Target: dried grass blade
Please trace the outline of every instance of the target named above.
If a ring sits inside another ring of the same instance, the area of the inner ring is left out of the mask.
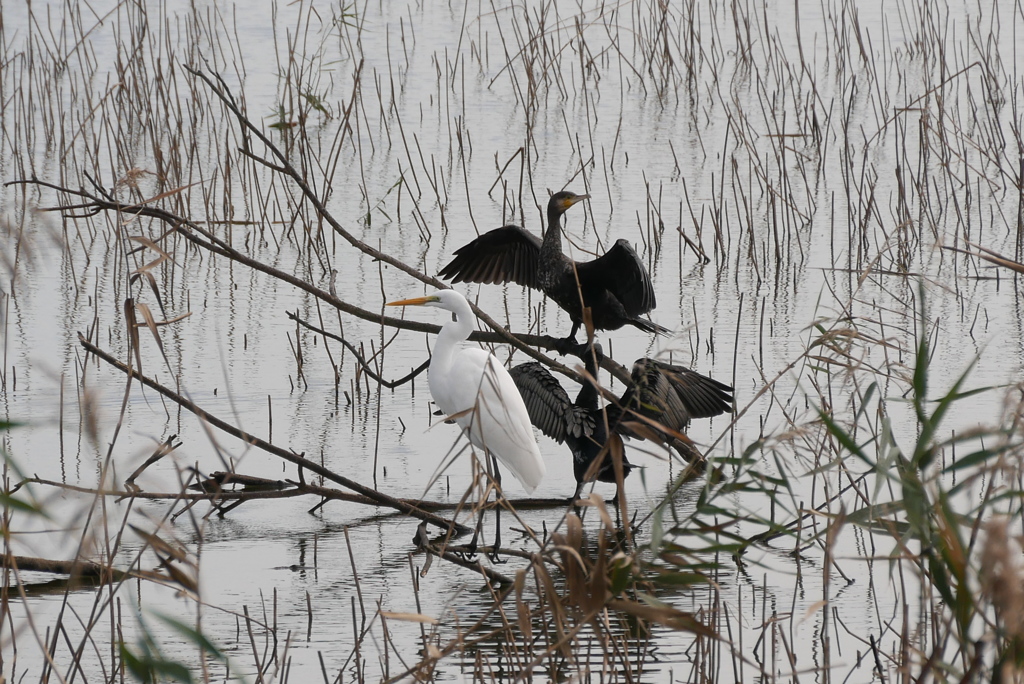
[[[437,619],[429,616],[418,613],[383,611],[379,611],[380,615],[388,619],[392,619],[402,621],[429,624],[438,624]]]
[[[194,186],[202,184],[207,181],[198,181],[193,183],[181,186],[164,192],[136,204],[124,208],[127,211],[145,206],[174,195]]]
[[[129,236],[129,240],[140,243],[151,250],[155,252],[163,258],[174,262],[173,257],[159,246],[155,241],[147,237],[140,235],[135,236]],[[166,231],[159,239],[161,239],[172,231]]]
[[[157,325],[150,309],[145,303],[140,302],[136,306],[141,313],[145,321],[146,326],[149,328],[162,354],[164,353],[164,350],[161,339],[157,330]]]
[[[686,631],[711,637],[715,636],[715,632],[698,619],[691,613],[677,610],[668,606],[658,606],[643,604],[635,601],[622,599],[615,599],[608,602],[608,607],[614,610],[624,612],[647,621],[656,623],[677,630]]]
[[[132,353],[134,353],[136,361],[136,367],[141,374],[142,368],[140,346],[140,340],[138,330],[138,324],[135,312],[134,298],[127,298],[124,302],[123,307],[129,338]]]

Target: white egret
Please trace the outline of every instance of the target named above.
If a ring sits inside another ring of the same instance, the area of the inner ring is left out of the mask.
[[[433,347],[428,374],[428,381],[432,397],[441,411],[452,418],[467,433],[472,444],[484,450],[508,468],[528,493],[532,493],[544,477],[546,469],[533,433],[527,408],[509,373],[492,354],[478,347],[461,347],[473,330],[473,313],[465,297],[454,290],[441,290],[426,296],[391,302],[387,306],[433,306],[451,311],[454,319],[444,324]]]

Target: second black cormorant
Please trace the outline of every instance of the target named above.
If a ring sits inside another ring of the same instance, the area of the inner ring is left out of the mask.
[[[599,406],[597,388],[590,381],[585,381],[574,403],[555,377],[541,364],[534,362],[521,364],[511,369],[510,373],[522,396],[533,425],[559,443],[566,443],[572,452],[574,473],[577,484],[573,499],[578,498],[584,484],[589,481],[616,482],[612,453],[621,453],[622,437],[654,440],[673,447],[686,457],[696,454],[693,447],[679,439],[691,419],[712,417],[732,410],[733,388],[687,368],[643,357],[634,364],[631,375],[632,380],[624,393],[602,410]],[[601,353],[600,346],[595,344],[596,354],[588,350],[583,355],[587,371],[593,379],[597,380],[597,361]],[[633,467],[623,455],[622,460],[624,478]]]

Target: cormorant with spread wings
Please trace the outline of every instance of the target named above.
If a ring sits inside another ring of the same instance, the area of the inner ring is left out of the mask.
[[[542,291],[570,315],[573,326],[560,351],[569,350],[582,323],[584,307],[589,307],[594,329],[615,331],[628,323],[648,333],[664,334],[670,331],[643,316],[656,307],[656,299],[648,271],[627,240],[619,239],[602,257],[586,262],[575,262],[562,252],[560,218],[569,208],[590,196],[561,191],[551,196],[547,209],[548,224],[542,240],[519,226],[509,225],[489,231],[455,251],[454,259],[440,271],[439,276],[453,282],[498,283],[513,282]]]

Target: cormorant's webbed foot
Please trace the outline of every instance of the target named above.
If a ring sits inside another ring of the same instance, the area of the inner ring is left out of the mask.
[[[571,336],[557,340],[554,346],[556,352],[562,356],[566,356],[570,355],[580,357],[583,352],[587,347],[585,344],[578,343],[573,335]]]
[[[567,501],[568,504],[575,507],[580,498],[584,486],[584,482],[578,482],[576,489],[571,497]]]

